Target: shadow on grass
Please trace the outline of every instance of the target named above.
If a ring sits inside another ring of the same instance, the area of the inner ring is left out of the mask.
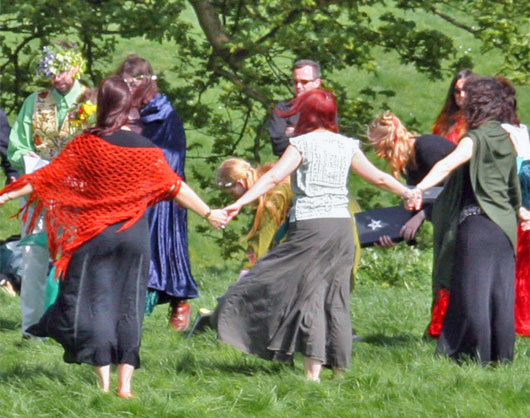
[[[43,377],[64,384],[66,375],[64,371],[52,366],[40,365],[35,366],[21,365],[17,364],[10,368],[1,370],[0,375],[0,383],[8,383],[16,386],[19,382],[22,385],[26,385],[28,381],[39,377]]]
[[[17,329],[20,325],[21,324],[17,321],[11,320],[3,318],[0,318],[0,332],[12,331]]]
[[[363,335],[363,339],[362,342],[374,345],[381,346],[397,346],[409,344],[411,342],[417,342],[423,340],[416,335],[412,334],[403,334],[399,335],[389,336],[382,334],[374,334],[372,335]]]
[[[221,373],[225,373],[237,375],[252,376],[258,374],[276,375],[285,370],[289,370],[294,368],[294,364],[290,363],[271,362],[257,358],[245,357],[236,362],[210,358],[210,359],[199,357],[189,354],[181,357],[176,365],[176,373],[181,374],[196,375],[207,370],[212,370]]]

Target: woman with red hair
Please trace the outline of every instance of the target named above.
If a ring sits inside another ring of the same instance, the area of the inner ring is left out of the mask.
[[[351,276],[355,247],[353,239],[351,215],[348,209],[347,180],[350,169],[372,184],[404,197],[409,197],[409,190],[397,180],[373,166],[360,150],[359,141],[339,134],[336,121],[337,107],[335,98],[331,91],[318,88],[297,96],[288,112],[279,113],[283,118],[299,112],[295,134],[280,160],[234,203],[226,208],[230,219],[236,216],[242,207],[256,200],[279,184],[289,175],[293,174],[291,184],[294,197],[289,217],[289,227],[286,241],[276,246],[257,262],[247,274],[231,287],[221,300],[214,314],[213,323],[217,330],[219,340],[266,359],[292,362],[294,353],[301,352],[304,357],[305,374],[309,380],[318,381],[322,365],[331,366],[335,374],[340,376],[350,363],[352,343],[349,306]]]

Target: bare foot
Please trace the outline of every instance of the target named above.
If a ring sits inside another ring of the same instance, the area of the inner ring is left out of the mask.
[[[123,392],[119,391],[118,390],[117,395],[122,398],[129,399],[135,398],[135,395],[131,392]]]
[[[98,377],[98,385],[101,389],[103,392],[108,393],[110,389],[110,365],[106,365],[108,366],[94,367],[94,369]]]

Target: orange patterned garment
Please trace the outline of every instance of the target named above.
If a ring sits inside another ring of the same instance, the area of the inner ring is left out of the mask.
[[[89,134],[82,134],[69,143],[59,156],[48,165],[31,174],[26,175],[0,191],[1,194],[18,189],[30,183],[34,190],[27,204],[22,210],[26,219],[28,206],[36,202],[35,211],[29,226],[30,231],[39,214],[45,209],[45,222],[50,252],[56,263],[57,277],[63,277],[72,256],[78,247],[103,231],[109,226],[122,221],[127,221],[118,232],[131,227],[144,213],[148,206],[153,205],[162,200],[174,199],[180,190],[181,179],[168,165],[161,149],[154,147],[125,147],[114,145],[96,136]]]

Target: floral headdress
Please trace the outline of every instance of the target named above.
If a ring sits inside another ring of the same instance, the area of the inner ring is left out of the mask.
[[[79,70],[74,77],[78,78],[82,72],[83,74],[86,64],[86,63],[80,51],[75,47],[69,48],[59,44],[53,44],[43,47],[43,56],[40,61],[38,69],[38,73],[49,77],[53,75],[57,75],[63,72],[78,66]]]

